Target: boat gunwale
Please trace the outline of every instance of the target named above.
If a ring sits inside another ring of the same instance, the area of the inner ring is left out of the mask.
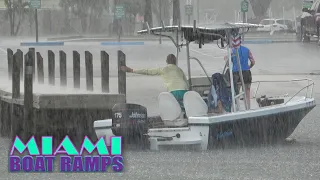
[[[218,115],[209,115],[199,116],[189,117],[188,120],[188,125],[199,124],[211,124],[225,122],[242,119],[256,117],[266,116],[271,115],[277,113],[282,113],[296,110],[301,109],[313,107],[312,108],[316,107],[315,98],[305,98],[305,100],[301,100],[293,101],[290,103],[284,104],[284,103],[276,105],[261,108],[242,111]]]

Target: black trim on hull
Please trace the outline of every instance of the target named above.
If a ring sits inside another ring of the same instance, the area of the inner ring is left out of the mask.
[[[259,116],[261,117],[241,119],[230,122],[226,122],[211,124],[209,126],[209,131],[208,148],[212,148],[226,145],[227,144],[237,144],[241,145],[246,144],[269,143],[272,143],[278,140],[283,140],[291,135],[298,125],[302,120],[315,106],[314,106],[296,110],[288,111],[275,115]]]
[[[99,130],[108,129],[112,129],[112,126],[102,126],[100,127],[94,127],[95,130]]]

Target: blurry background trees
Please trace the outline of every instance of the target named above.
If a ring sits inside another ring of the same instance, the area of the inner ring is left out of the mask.
[[[71,11],[73,15],[74,15],[79,18],[81,22],[82,32],[85,33],[90,27],[94,27],[99,26],[97,19],[99,19],[103,13],[103,12],[109,8],[109,1],[103,0],[60,0],[60,5],[64,11],[66,16],[65,19],[66,26],[68,26],[68,21],[69,16],[68,15],[68,11]]]
[[[9,21],[10,25],[10,35],[12,36],[16,36],[19,32],[21,25],[21,23],[25,20],[29,13],[30,12],[28,6],[29,8],[29,3],[25,2],[24,2],[21,0],[4,0],[4,3],[6,7],[6,11],[4,17],[5,19]]]
[[[149,24],[150,27],[153,27],[153,20],[152,15],[153,17],[152,8],[152,0],[145,0],[145,6],[144,10],[145,8],[144,15],[144,21]]]
[[[178,25],[179,21],[178,23],[178,19],[181,23],[181,19],[180,15],[181,17],[180,8],[180,0],[173,0],[173,25]]]
[[[253,12],[256,18],[257,17],[261,17],[265,16],[266,13],[270,6],[270,4],[272,0],[251,0],[248,2],[250,2]]]
[[[164,21],[165,25],[177,24],[178,20],[182,23],[186,23],[187,19],[184,8],[187,0],[42,0],[42,8],[38,10],[39,24],[39,30],[41,35],[74,34],[99,34],[112,35],[120,26],[124,29],[124,34],[131,35],[143,27],[144,22],[148,22],[151,27],[160,25],[160,20]],[[30,35],[34,34],[34,10],[30,9],[28,5],[29,0],[4,0],[3,6],[0,10],[1,21],[0,34],[13,36],[18,35]],[[295,19],[293,9],[295,8],[297,16],[301,14],[302,0],[248,0],[250,4],[248,14],[248,19],[255,19],[258,21],[263,18],[267,18],[271,12],[273,18],[281,18],[285,15],[286,18]],[[199,0],[199,17],[200,23],[210,23],[230,21],[235,21],[237,13],[239,14],[241,0]],[[120,20],[115,17],[115,5],[122,5],[125,9],[125,16]],[[191,15],[191,20],[198,19],[197,14],[197,0],[191,0],[194,6],[193,15]]]

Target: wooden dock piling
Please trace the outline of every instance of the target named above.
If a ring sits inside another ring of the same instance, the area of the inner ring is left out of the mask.
[[[109,90],[109,54],[104,51],[101,51],[101,78],[102,92],[107,92],[108,94]]]
[[[80,89],[80,55],[77,51],[73,51],[73,71],[74,87],[76,89]]]
[[[33,62],[35,62],[34,58],[33,53],[34,52],[30,51],[25,55],[27,55],[25,61],[25,69],[24,74],[25,72],[24,79],[24,111],[23,130],[23,136],[21,137],[25,142],[36,132],[33,132],[34,128],[33,119],[33,78],[34,66]]]
[[[7,132],[8,130],[10,133],[11,139],[15,139],[13,138],[18,135],[20,136],[21,135],[20,133],[22,128],[21,123],[23,122],[19,122],[19,119],[20,113],[18,110],[17,104],[13,103],[16,100],[20,98],[20,67],[22,59],[20,53],[21,52],[17,52],[13,55],[12,68],[12,101],[10,110],[11,110],[10,116],[11,116],[10,120],[6,122],[8,123],[6,124],[7,128]]]
[[[93,58],[92,54],[88,51],[85,51],[85,58],[86,74],[86,82],[87,90],[89,91],[93,91],[94,87],[93,89]]]
[[[55,85],[55,55],[53,51],[49,50],[48,53],[48,70],[49,84],[51,85]]]
[[[14,55],[12,50],[9,48],[7,50],[7,54],[8,68],[8,77],[10,81],[12,78],[12,70],[13,56]]]
[[[64,87],[67,86],[67,72],[66,57],[66,53],[63,51],[59,51],[60,67],[60,85]]]
[[[123,71],[119,68],[122,66],[126,66],[126,56],[120,49],[118,52],[118,92],[119,94],[123,94],[126,95],[126,72]]]
[[[20,74],[20,81],[23,81],[23,76],[24,76],[23,72],[24,62],[23,53],[19,48],[17,51],[17,55],[19,60]]]
[[[38,83],[40,84],[44,84],[44,69],[43,62],[43,58],[39,52],[37,52],[37,67]]]
[[[29,48],[29,52],[31,52],[31,58],[33,62],[32,61],[33,66],[36,66],[35,65],[35,57],[36,55],[35,48]],[[32,71],[33,75],[33,83],[35,80],[35,67],[34,67],[33,68],[33,73]]]

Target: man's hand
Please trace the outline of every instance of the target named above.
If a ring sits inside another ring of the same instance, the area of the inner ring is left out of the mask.
[[[125,72],[133,72],[133,69],[130,68],[126,66],[121,66],[120,69]]]

